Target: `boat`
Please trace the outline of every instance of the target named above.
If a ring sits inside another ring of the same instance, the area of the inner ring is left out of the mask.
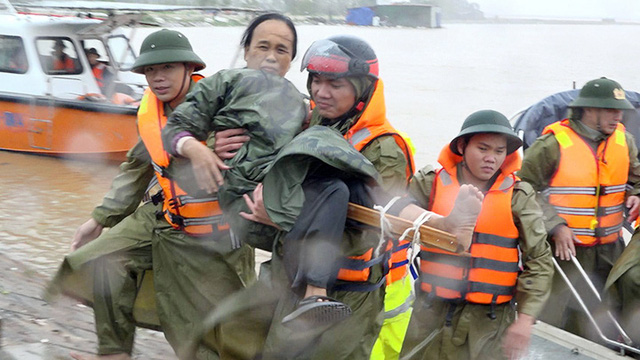
[[[137,142],[136,118],[137,100],[141,99],[145,82],[143,76],[129,71],[136,57],[128,38],[121,29],[124,25],[130,26],[138,23],[140,15],[123,14],[97,19],[85,12],[74,15],[56,15],[19,11],[8,1],[4,0],[0,5],[4,5],[0,15],[0,149],[45,155],[113,160],[124,160],[126,152]],[[86,51],[92,48],[100,55],[98,61],[112,73],[112,94],[109,98],[103,94],[93,73]],[[59,66],[54,61],[55,51],[61,51],[66,62]]]
[[[522,138],[524,151],[539,137],[546,126],[557,121],[562,120],[567,117],[568,108],[568,104],[578,96],[580,89],[572,89],[551,95],[543,99],[514,115],[510,120],[517,134]],[[625,111],[623,117],[622,123],[626,128],[634,137],[636,141],[636,145],[640,145],[640,93],[632,91],[625,91],[626,97],[636,109],[635,111]]]

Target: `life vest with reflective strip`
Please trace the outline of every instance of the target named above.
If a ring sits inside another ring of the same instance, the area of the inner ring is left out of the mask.
[[[100,89],[104,89],[104,70],[106,66],[104,64],[100,63],[92,67],[92,72]]]
[[[413,155],[414,152],[411,143],[406,134],[400,132],[391,125],[386,117],[386,108],[384,96],[384,84],[379,78],[376,83],[372,97],[366,108],[356,123],[348,131],[345,136],[349,143],[361,152],[375,140],[384,136],[391,136],[404,154],[407,162],[406,172],[407,186],[413,174],[415,167]],[[403,278],[407,272],[409,241],[403,240],[394,249],[390,241],[387,251],[392,251],[387,278],[387,283],[391,283]]]
[[[415,167],[412,150],[409,142],[389,122],[386,117],[386,109],[384,97],[384,86],[382,80],[378,79],[376,83],[374,91],[370,101],[358,120],[346,133],[345,137],[349,143],[361,152],[375,139],[385,136],[392,136],[406,157],[407,163],[406,174],[407,184],[413,175]]]
[[[559,215],[564,218],[578,240],[575,244],[579,246],[590,246],[615,242],[619,239],[624,219],[625,198],[630,162],[624,126],[620,123],[608,138],[599,144],[595,153],[590,145],[568,125],[570,121],[566,119],[547,126],[542,134],[553,133],[559,145],[560,153],[558,168],[549,183],[549,188],[542,191]]]
[[[63,54],[62,59],[55,57],[53,60],[53,70],[65,70],[72,71],[75,69],[75,65],[73,61],[69,56]]]
[[[507,157],[495,182],[485,195],[477,222],[468,256],[421,245],[421,289],[440,298],[454,300],[461,299],[476,304],[499,304],[509,302],[512,298],[515,291],[519,269],[518,230],[513,220],[511,204],[514,187],[518,179],[514,173],[520,167],[521,161],[518,153],[514,152]],[[444,167],[437,171],[432,189],[430,210],[446,217],[452,209],[460,187],[457,178],[457,163],[462,161],[462,157],[454,154],[447,144],[441,153],[439,161]]]
[[[165,168],[169,165],[170,157],[162,145],[161,132],[167,122],[167,118],[164,112],[164,104],[147,88],[142,99],[138,112],[138,127],[140,135],[151,156],[156,178],[163,191],[163,209],[165,220],[175,228],[181,230],[190,235],[205,235],[217,231],[227,230],[230,226],[223,222],[223,215],[216,197],[206,198],[192,198],[172,180],[165,176]],[[203,76],[195,75],[191,77],[195,81],[200,80]]]

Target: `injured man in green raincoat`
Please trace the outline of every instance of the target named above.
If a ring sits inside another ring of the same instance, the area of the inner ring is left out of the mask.
[[[287,240],[293,242],[306,240],[295,250],[316,254],[308,261],[323,263],[317,286],[330,287],[338,271],[337,261],[348,244],[340,244],[345,227],[358,225],[346,224],[346,212],[349,201],[372,207],[374,203],[387,202],[387,197],[376,187],[378,174],[372,164],[356,150],[336,131],[324,126],[316,126],[301,133],[307,111],[301,94],[286,79],[256,70],[236,69],[222,71],[199,82],[183,104],[176,108],[163,131],[164,146],[175,158],[166,173],[193,195],[209,196],[216,192],[227,221],[237,239],[270,252],[276,240],[288,233],[300,233],[302,239]],[[302,291],[289,291],[295,275],[286,272],[272,275],[271,288],[260,294],[260,301],[276,306],[278,297],[285,293],[295,295],[297,305],[289,315],[277,321],[290,322],[290,330],[297,331],[310,323],[326,328],[350,315],[349,305],[324,296],[301,299],[306,284],[301,284]],[[457,212],[447,218],[433,216],[426,225],[456,232],[462,238],[471,234],[482,196],[475,188],[469,187],[462,192]],[[245,128],[250,137],[233,158],[223,163],[203,142],[213,132],[231,128]],[[238,325],[239,331],[253,332],[246,349],[229,349],[228,357],[251,358],[262,351],[261,344],[267,336],[275,310],[261,305],[262,327],[251,321],[251,327]],[[256,189],[260,190],[266,212],[261,223],[247,220],[238,214],[251,212],[244,199]],[[395,213],[413,221],[426,210],[399,201]],[[285,355],[277,350],[271,352],[272,358],[281,358]],[[305,269],[306,264],[299,264],[298,268]],[[378,317],[378,313],[370,313],[370,317]],[[301,232],[295,226],[304,228]]]

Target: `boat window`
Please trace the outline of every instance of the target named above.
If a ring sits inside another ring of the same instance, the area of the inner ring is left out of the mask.
[[[16,36],[10,36],[0,35],[0,72],[6,72],[23,74],[27,71],[29,66],[25,52],[24,44],[21,38]]]
[[[90,54],[97,54],[97,61],[106,65],[110,65],[110,60],[108,54],[106,50],[103,42],[99,39],[85,39],[81,40],[81,44],[84,49],[84,51],[87,56]]]
[[[128,38],[123,35],[116,35],[108,38],[108,46],[111,53],[113,57],[115,64],[120,71],[127,71],[131,69],[136,57],[134,52],[129,42]]]
[[[69,38],[59,37],[41,37],[36,39],[36,46],[42,67],[45,73],[51,75],[61,75],[80,74],[82,71],[82,66],[78,57],[78,52],[74,44]]]

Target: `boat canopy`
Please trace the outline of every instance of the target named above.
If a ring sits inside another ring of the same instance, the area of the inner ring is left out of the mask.
[[[568,104],[578,96],[580,89],[575,89],[554,94],[542,100],[516,115],[512,121],[515,130],[523,140],[523,149],[526,150],[541,134],[543,130],[547,125],[566,118],[568,113]],[[626,91],[626,97],[636,109],[632,111],[625,111],[622,122],[630,133],[634,136],[637,145],[640,145],[640,93],[631,91]]]

